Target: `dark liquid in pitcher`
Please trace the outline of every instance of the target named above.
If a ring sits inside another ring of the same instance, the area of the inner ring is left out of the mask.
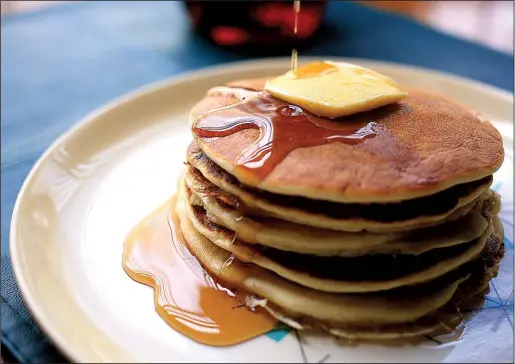
[[[283,54],[286,47],[301,47],[314,37],[319,29],[324,15],[325,1],[308,1],[302,0],[302,10],[298,15],[297,31],[295,33],[295,13],[292,1],[186,1],[186,6],[194,27],[200,35],[221,46],[231,48],[244,48],[260,46],[260,51],[266,50],[270,51],[282,49]]]

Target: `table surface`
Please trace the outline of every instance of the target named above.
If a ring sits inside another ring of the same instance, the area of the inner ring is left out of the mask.
[[[210,65],[246,59],[245,55],[231,52],[206,43],[192,33],[181,2],[146,2],[101,2],[68,4],[21,15],[8,16],[2,19],[1,65],[2,109],[1,138],[1,233],[2,259],[1,292],[2,348],[6,347],[16,359],[22,362],[61,362],[65,360],[51,345],[23,303],[14,279],[9,257],[9,227],[13,206],[24,179],[39,156],[56,137],[89,112],[114,98],[145,84],[186,71]],[[320,56],[342,56],[385,60],[432,68],[472,78],[513,92],[513,56],[505,54],[447,36],[405,18],[346,2],[330,2],[326,18],[325,37],[301,54]]]

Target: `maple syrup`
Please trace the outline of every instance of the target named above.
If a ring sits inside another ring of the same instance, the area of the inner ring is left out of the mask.
[[[211,0],[207,1],[184,1],[183,3],[187,10],[193,28],[198,35],[222,47],[261,55],[284,55],[284,49],[305,47],[316,42],[316,36],[323,22],[327,1],[322,0],[302,2],[302,12],[296,17],[292,5],[292,1],[272,1],[268,0],[250,1],[226,1]]]
[[[208,112],[196,120],[192,129],[194,134],[202,138],[212,138],[228,136],[246,129],[258,129],[260,134],[257,140],[242,152],[236,163],[237,167],[243,169],[257,179],[263,179],[292,151],[299,148],[317,146],[337,142],[353,145],[363,142],[367,139],[375,137],[384,127],[374,122],[355,122],[349,121],[339,122],[312,114],[299,107],[273,97],[265,92],[260,92],[234,104]]]
[[[298,32],[298,17],[300,10],[300,0],[294,0],[293,4],[294,18],[294,35],[296,36]],[[298,54],[297,50],[294,48],[292,50],[291,69],[294,73],[297,69],[298,65]]]
[[[298,53],[296,49],[292,49],[291,67],[292,72],[295,72],[298,68]]]
[[[130,277],[136,281],[153,287],[155,306],[158,313],[172,328],[201,343],[216,346],[224,346],[238,343],[268,332],[275,327],[277,321],[259,307],[254,311],[249,310],[245,305],[246,292],[226,288],[210,276],[185,246],[174,210],[175,198],[162,205],[138,224],[128,235],[125,241],[123,256],[123,268]]]

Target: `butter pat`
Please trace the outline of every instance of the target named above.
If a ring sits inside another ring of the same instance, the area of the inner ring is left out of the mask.
[[[368,69],[353,64],[325,61],[311,63],[269,81],[265,84],[265,90],[273,96],[296,105],[308,111],[321,116],[336,118],[366,111],[399,101],[407,95],[393,79]]]

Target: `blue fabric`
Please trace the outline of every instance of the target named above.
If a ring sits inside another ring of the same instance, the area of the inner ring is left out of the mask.
[[[48,145],[60,134],[92,110],[118,96],[148,83],[185,71],[209,65],[244,59],[243,55],[235,54],[206,43],[191,33],[182,2],[127,2],[123,1],[67,4],[29,14],[8,16],[2,19],[1,62],[2,111],[1,138],[1,241],[2,261],[1,294],[2,343],[22,362],[60,362],[64,360],[52,346],[38,327],[21,299],[12,274],[9,256],[9,227],[14,201],[25,177],[34,163]],[[399,16],[380,12],[347,2],[331,2],[327,11],[326,38],[301,54],[368,58],[399,62],[432,68],[476,79],[513,92],[513,57],[444,35]],[[289,55],[290,49],[284,49],[284,56]]]

